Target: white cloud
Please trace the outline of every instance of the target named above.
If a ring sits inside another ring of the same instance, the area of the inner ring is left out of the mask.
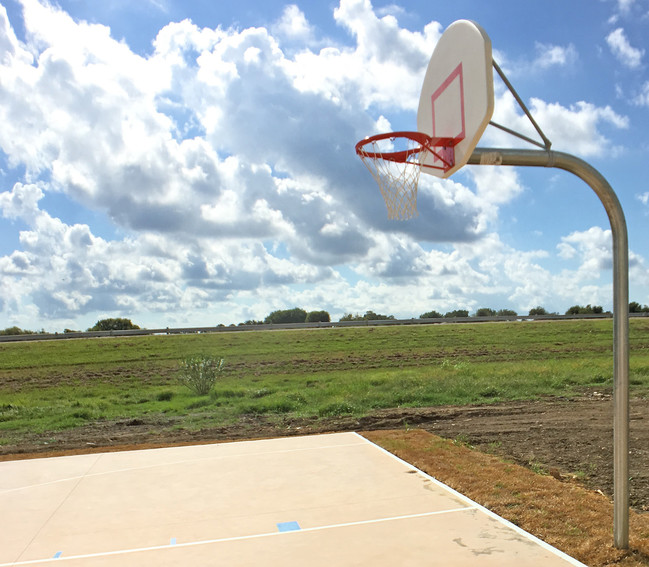
[[[485,208],[492,207],[497,211],[497,206],[511,202],[515,198],[523,191],[518,172],[514,169],[494,167],[475,167],[471,169],[475,182],[478,196],[484,203]]]
[[[560,243],[557,247],[559,255],[563,259],[571,261],[578,265],[578,272],[585,272],[584,277],[597,276],[601,270],[612,269],[612,252],[611,231],[596,227],[592,227],[586,231],[574,232],[567,236],[562,238]]]
[[[289,284],[325,280],[333,275],[330,270],[273,257],[264,247],[254,242],[201,242],[197,239],[187,248],[164,237],[147,234],[121,241],[108,242],[93,235],[88,226],[79,224],[69,226],[38,208],[38,201],[44,196],[38,187],[17,184],[11,192],[0,193],[0,206],[5,217],[22,219],[30,228],[21,232],[20,239],[24,251],[0,258],[0,277],[4,283],[17,290],[13,282],[16,276],[29,277],[20,288],[23,299],[29,295],[41,311],[41,317],[57,318],[99,311],[108,312],[123,309],[128,305],[161,310],[178,309],[188,294],[195,297],[199,291],[204,291],[204,300],[193,306],[195,313],[231,293],[255,288],[263,281]]]
[[[588,102],[583,101],[567,106],[557,103],[549,103],[538,98],[532,98],[528,105],[531,113],[547,137],[552,141],[554,149],[562,149],[571,153],[585,157],[598,156],[616,149],[610,140],[601,131],[602,127],[610,126],[616,129],[626,129],[630,126],[628,117],[618,114],[610,106],[600,107]],[[535,140],[541,140],[529,120],[521,111],[513,96],[507,91],[497,96],[493,120]],[[488,144],[496,146],[520,146],[525,144],[508,134],[492,128],[485,133],[485,140]]]
[[[306,51],[298,54],[293,62],[288,63],[289,73],[293,76],[296,87],[303,91],[319,93],[341,105],[361,105],[364,109],[374,104],[411,110],[416,109],[421,89],[421,79],[434,48],[441,34],[441,25],[436,22],[429,23],[422,32],[412,32],[399,27],[398,22],[394,16],[388,15],[379,18],[368,0],[341,0],[339,7],[334,10],[334,19],[353,35],[357,44],[354,48],[327,47],[317,53]]]
[[[628,118],[617,113],[608,106],[602,108],[586,102],[581,101],[567,108],[557,103],[549,104],[539,99],[532,99],[531,111],[550,139],[555,143],[557,148],[570,148],[572,152],[585,156],[597,156],[611,150],[611,143],[599,130],[600,125],[610,125],[618,129],[627,129],[629,124]]]
[[[10,219],[18,219],[31,220],[35,218],[38,210],[38,201],[43,198],[44,193],[38,185],[34,184],[28,184],[16,183],[12,191],[0,193],[0,208],[3,217]]]
[[[557,247],[557,256],[567,267],[556,273],[534,261],[548,254],[535,255],[531,254],[511,255],[505,265],[507,276],[513,280],[519,282],[510,298],[514,302],[529,309],[534,306],[586,304],[611,305],[611,295],[610,272],[611,267],[610,232],[596,226],[586,231],[573,233],[561,239]]]
[[[643,49],[635,48],[629,43],[623,28],[617,28],[606,37],[607,43],[613,54],[624,66],[634,69],[638,67],[642,64],[642,59],[645,53]]]
[[[561,45],[539,42],[533,44],[535,53],[533,57],[526,54],[513,56],[508,53],[493,47],[493,58],[504,72],[510,79],[525,78],[532,76],[546,75],[549,70],[556,70],[562,67],[570,72],[580,58],[576,46],[572,43]],[[498,79],[495,86],[498,88]]]
[[[536,45],[537,57],[532,65],[544,69],[556,66],[567,66],[572,64],[577,60],[578,56],[575,46],[572,43],[565,47],[556,45],[537,43]]]
[[[619,11],[623,13],[627,13],[629,12],[636,1],[637,0],[617,0],[618,7]]]
[[[645,106],[649,107],[649,81],[646,81],[642,87],[641,91],[633,100],[634,103],[640,106]]]
[[[281,18],[273,27],[273,31],[280,36],[292,40],[296,40],[307,43],[311,43],[314,39],[314,29],[308,21],[303,13],[298,6],[294,4],[286,5]]]

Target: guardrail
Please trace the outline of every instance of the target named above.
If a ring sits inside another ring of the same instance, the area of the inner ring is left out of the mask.
[[[436,318],[426,318],[346,321],[247,325],[237,325],[209,327],[168,328],[148,329],[139,329],[104,331],[93,331],[50,334],[46,333],[13,335],[0,335],[0,342],[15,342],[41,340],[48,340],[94,338],[158,335],[194,334],[209,333],[309,329],[375,326],[445,324],[521,321],[571,320],[576,319],[603,319],[613,317],[610,312],[600,314],[564,315],[538,315],[528,316],[522,315],[508,316],[468,317]],[[629,317],[648,317],[649,313],[630,313]]]

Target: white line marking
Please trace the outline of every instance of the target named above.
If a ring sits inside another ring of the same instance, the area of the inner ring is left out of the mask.
[[[52,520],[52,519],[70,497],[73,492],[78,486],[86,475],[84,474],[75,478],[76,483],[68,492],[63,495],[58,504],[54,508],[46,519],[43,521],[34,534],[26,544],[18,557],[22,556],[32,543],[37,539],[39,535]],[[59,560],[63,551],[57,551],[53,559]],[[91,470],[92,468],[100,458],[98,455],[87,471]]]
[[[487,508],[475,502],[466,496],[448,486],[385,449],[359,434],[354,433],[371,445],[376,447],[389,456],[403,464],[411,470],[415,471],[441,488],[444,489],[469,505],[474,509],[478,510],[508,527],[520,535],[528,539],[577,567],[588,567],[565,553],[533,535],[507,520],[499,516]]]
[[[305,528],[284,532],[277,531],[265,533],[214,539],[183,543],[177,543],[173,545],[164,545],[120,550],[81,555],[60,556],[56,559],[50,558],[0,564],[0,567],[8,567],[14,565],[33,565],[55,561],[59,562],[136,553],[176,548],[191,547],[197,546],[255,539],[270,537],[293,536],[310,532],[364,525],[418,518],[461,512],[473,511],[475,507],[461,507],[452,509],[414,514],[335,524]]]
[[[264,455],[268,455],[327,449],[335,449],[343,447],[364,446],[366,443],[348,443],[344,444],[312,447],[306,447],[295,449],[286,449],[271,451],[264,451],[253,453],[243,453],[228,455],[215,455],[192,459],[187,459],[163,462],[152,464],[93,473],[78,475],[36,484],[32,484],[19,487],[4,489],[0,489],[0,496],[14,492],[78,480],[82,478],[89,478],[108,475],[147,469],[172,466],[190,463],[204,462],[232,458],[252,457]],[[98,457],[110,455],[114,453],[99,453]],[[216,446],[220,444],[212,444]],[[177,447],[181,449],[185,447]],[[149,449],[154,451],[157,449]]]

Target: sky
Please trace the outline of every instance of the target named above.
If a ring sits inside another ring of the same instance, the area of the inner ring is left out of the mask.
[[[523,315],[536,305],[563,314],[571,305],[599,305],[612,310],[612,262],[610,224],[603,206],[591,188],[572,174],[554,169],[466,166],[446,181],[426,176],[419,186],[417,219],[390,221],[378,187],[354,152],[355,142],[374,133],[415,129],[418,101],[427,64],[443,31],[456,19],[478,22],[491,38],[493,54],[555,148],[586,160],[610,182],[625,212],[629,232],[630,300],[649,305],[649,177],[646,172],[649,150],[649,0],[579,0],[536,2],[467,0],[400,0],[330,0],[289,3],[272,0],[156,0],[95,2],[91,0],[0,0],[0,326],[49,331],[84,330],[103,318],[124,317],[147,328],[219,325],[260,319],[278,309],[327,310],[334,321],[347,313],[374,312],[407,319],[431,311],[511,309]],[[495,77],[495,121],[518,131],[532,132],[504,85]],[[479,147],[531,147],[524,142],[488,126]]]

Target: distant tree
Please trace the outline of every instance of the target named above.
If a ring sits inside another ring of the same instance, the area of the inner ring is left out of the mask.
[[[629,313],[635,313],[642,312],[642,306],[637,302],[634,301],[629,303]]]
[[[435,318],[442,318],[442,315],[438,312],[434,310],[424,313],[419,316],[420,319]]]
[[[330,322],[330,314],[326,311],[323,310],[319,311],[312,311],[307,314],[305,321],[308,322]]]
[[[264,323],[264,321],[258,320],[246,320],[245,322],[237,324],[239,325],[237,326],[244,326],[259,325],[263,325]]]
[[[388,315],[378,314],[370,310],[368,310],[363,316],[362,320],[393,320],[396,318],[392,315]]]
[[[348,314],[343,315],[339,320],[340,322],[349,321],[358,321],[363,320],[362,316],[358,314],[346,313]]]
[[[542,307],[540,305],[529,310],[529,316],[542,315],[547,315],[547,311]]]
[[[367,310],[364,315],[355,314],[349,313],[342,316],[338,321],[352,321],[375,320],[393,320],[396,318],[392,315],[384,315],[378,314],[370,310]]]
[[[565,315],[586,314],[598,314],[603,312],[602,306],[592,306],[589,304],[585,307],[578,305],[571,306],[566,312]]]
[[[33,332],[32,331],[24,330],[16,326],[13,326],[0,331],[0,335],[14,335],[33,334]]]
[[[629,312],[632,313],[648,313],[649,311],[649,306],[646,305],[642,306],[637,302],[630,302],[629,305]]]
[[[495,316],[497,312],[493,309],[489,308],[479,308],[476,312],[476,316],[479,317],[486,317]]]
[[[508,309],[501,309],[497,311],[497,316],[517,316],[517,315],[516,311]]]
[[[307,314],[305,310],[297,307],[289,310],[279,310],[272,312],[265,318],[264,323],[271,324],[294,323],[301,323],[305,322]]]
[[[453,310],[455,311],[450,311],[445,314],[444,317],[447,318],[453,318],[466,317],[470,316],[468,310]]]
[[[100,320],[92,327],[87,330],[92,331],[105,331],[118,330],[141,329],[138,325],[133,324],[130,319],[122,318],[108,318]]]

